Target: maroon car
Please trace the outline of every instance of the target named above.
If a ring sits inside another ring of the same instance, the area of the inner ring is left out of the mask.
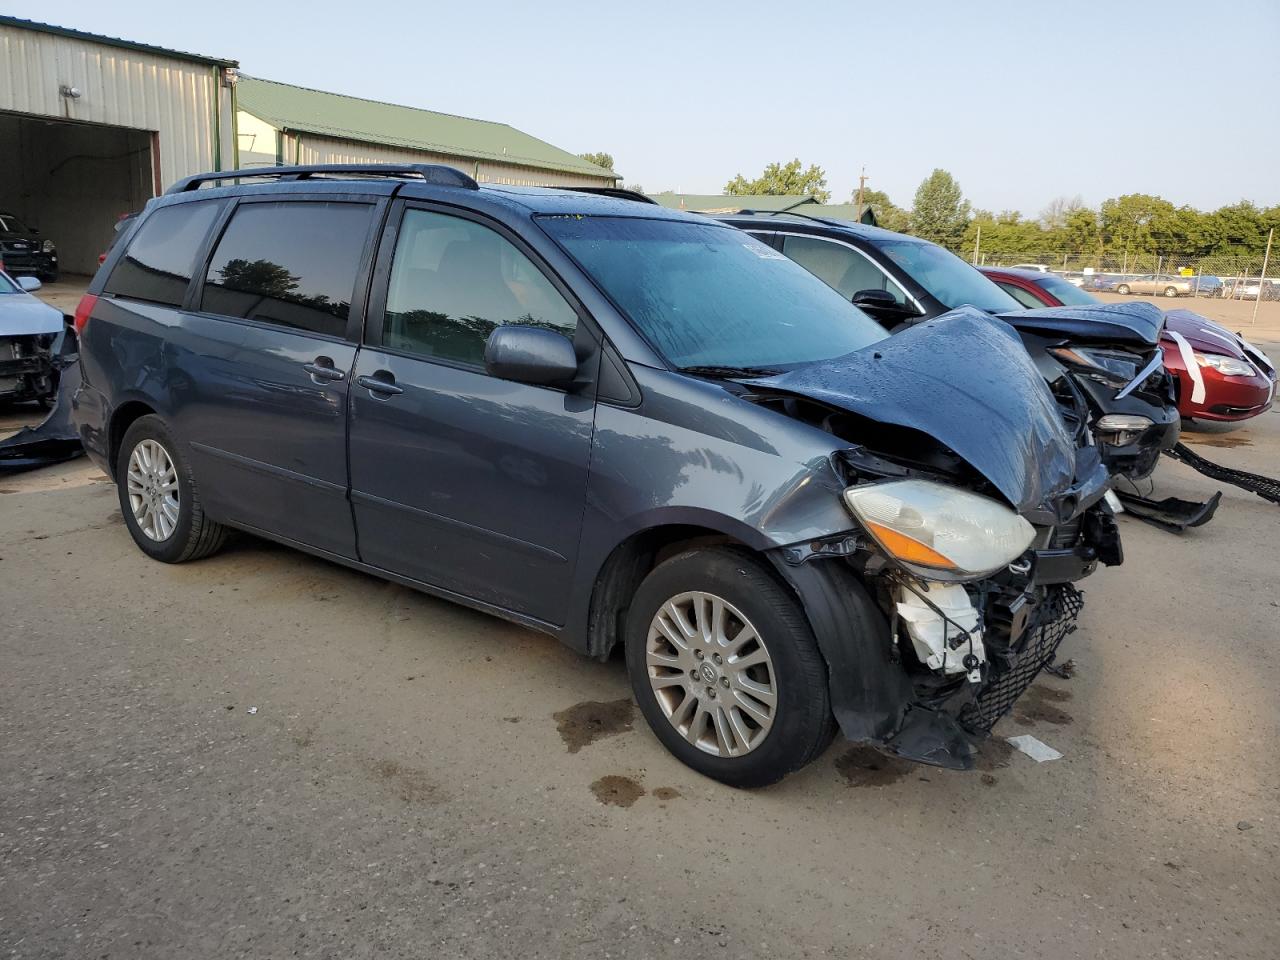
[[[1185,309],[1166,310],[1166,326],[1161,342],[1165,368],[1176,378],[1178,386],[1178,409],[1183,417],[1219,421],[1239,421],[1258,415],[1270,407],[1276,392],[1277,370],[1261,350],[1215,322]],[[981,271],[1028,309],[1100,303],[1099,299],[1055,274],[1010,268],[981,267]]]

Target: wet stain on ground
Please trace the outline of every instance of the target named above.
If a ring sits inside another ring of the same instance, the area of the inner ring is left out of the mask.
[[[629,731],[633,726],[634,706],[629,697],[614,701],[586,701],[554,714],[558,730],[570,753],[577,753],[585,746],[600,739]]]
[[[677,789],[670,787],[659,787],[654,790],[652,795],[657,799],[663,801],[668,801],[678,798],[682,795]]]
[[[835,760],[835,768],[845,779],[848,786],[883,786],[896,782],[917,769],[915,764],[882,754],[872,748],[864,746],[853,746]]]
[[[0,495],[15,494],[20,492],[18,489],[4,488],[0,490]]]
[[[975,759],[975,768],[981,771],[990,771],[1007,767],[1016,749],[1004,739],[1000,737],[990,737],[979,745]],[[987,783],[984,776],[983,782]]]
[[[646,792],[638,782],[631,778],[618,775],[605,775],[591,784],[591,790],[601,804],[629,808]]]
[[[1233,434],[1206,434],[1194,435],[1182,434],[1182,440],[1190,444],[1216,447],[1229,448],[1252,445],[1252,441],[1249,437]]]
[[[1014,721],[1023,726],[1030,726],[1040,722],[1056,725],[1068,725],[1074,722],[1072,716],[1056,705],[1072,700],[1072,694],[1068,691],[1056,689],[1040,685],[1033,685],[1015,705]]]
[[[381,781],[406,803],[429,802],[438,799],[438,790],[427,778],[425,772],[416,768],[406,766],[394,760],[378,760],[370,764],[370,769],[375,778]]]

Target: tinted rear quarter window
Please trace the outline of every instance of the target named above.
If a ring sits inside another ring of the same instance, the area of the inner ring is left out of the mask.
[[[105,284],[104,293],[120,297],[176,307],[182,304],[198,252],[221,207],[221,202],[212,200],[175,204],[157,209],[143,222]]]
[[[361,257],[368,242],[373,207],[366,203],[310,201],[244,202],[234,213],[213,254],[204,281],[202,311],[268,323],[334,337],[344,336]]]

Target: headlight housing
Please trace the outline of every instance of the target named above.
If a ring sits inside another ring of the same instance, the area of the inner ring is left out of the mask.
[[[1252,365],[1240,359],[1219,354],[1195,352],[1194,357],[1199,366],[1212,368],[1225,376],[1242,376],[1249,377],[1254,376],[1256,372]]]
[[[42,242],[41,249],[44,254],[52,254],[56,251],[56,247],[53,241],[47,239]]]
[[[1128,383],[1137,375],[1143,364],[1141,357],[1126,352],[1116,351],[1105,351],[1091,348],[1071,347],[1058,347],[1047,350],[1050,354],[1068,366],[1105,383],[1122,386]]]
[[[991,574],[1023,555],[1036,535],[1031,524],[1002,503],[958,488],[925,480],[908,479],[850,487],[843,494],[847,506],[883,550],[917,576],[927,579],[952,581],[978,579]]]

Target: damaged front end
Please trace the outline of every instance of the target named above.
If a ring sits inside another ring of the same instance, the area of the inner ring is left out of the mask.
[[[921,325],[855,356],[752,383],[753,399],[853,443],[832,457],[856,531],[779,549],[774,563],[803,600],[829,668],[834,712],[845,736],[907,759],[959,769],[971,768],[976,744],[1012,706],[1072,631],[1083,602],[1075,585],[1099,565],[1123,561],[1118,530],[1104,497],[1109,479],[1094,446],[1076,444],[1055,402],[1011,331],[985,318],[958,313]],[[984,356],[982,365],[938,362],[938,336],[951,336]],[[921,379],[932,380],[937,404],[921,404]],[[927,368],[913,369],[924,346],[934,351]],[[895,377],[871,377],[877,368],[894,371]]]
[[[65,333],[41,333],[0,337],[0,401],[48,400],[57,390],[57,373],[55,362],[62,348]]]

